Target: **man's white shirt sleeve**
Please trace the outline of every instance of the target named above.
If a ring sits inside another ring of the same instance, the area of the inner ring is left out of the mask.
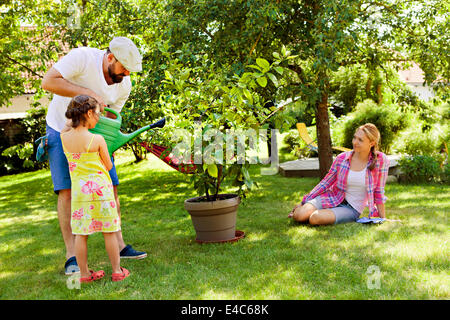
[[[52,66],[61,74],[63,78],[68,79],[74,78],[82,74],[87,70],[85,70],[86,64],[86,54],[82,48],[75,48],[70,51],[67,55],[63,57],[56,63]]]

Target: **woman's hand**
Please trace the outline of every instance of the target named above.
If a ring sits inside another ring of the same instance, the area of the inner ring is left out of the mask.
[[[292,218],[296,209],[302,206],[301,204],[296,204],[298,205],[295,205],[293,209],[291,211],[288,216],[288,218]]]
[[[376,204],[379,216],[380,216],[380,218],[386,219],[385,208],[385,204],[383,203],[378,203],[380,204]]]

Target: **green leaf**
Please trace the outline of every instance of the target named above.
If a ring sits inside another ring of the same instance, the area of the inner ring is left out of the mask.
[[[217,178],[218,174],[218,169],[216,165],[217,164],[211,164],[207,165],[207,170],[210,176],[214,178]]]
[[[284,68],[282,67],[275,67],[274,69],[281,75],[283,75],[284,71]]]
[[[250,174],[249,173],[247,169],[248,168],[243,167],[242,166],[241,171],[243,174],[245,179],[247,180],[251,180]]]
[[[251,93],[248,89],[243,89],[243,92],[245,96],[249,101],[252,105],[253,103],[253,97]]]
[[[276,77],[272,73],[268,73],[266,74],[269,78],[274,84],[277,88],[279,84],[278,85],[278,81]]]
[[[267,83],[267,78],[264,76],[261,77],[256,79],[256,80],[261,87],[266,87]]]
[[[170,80],[174,79],[173,78],[171,74],[168,70],[165,70],[165,75],[166,79]]]
[[[262,68],[258,67],[260,66],[254,65],[250,65],[247,67],[250,67],[254,69],[257,69],[258,71],[262,71]]]
[[[257,65],[261,67],[263,69],[263,73],[265,71],[268,71],[270,69],[270,65],[268,61],[262,58],[257,58],[256,61]]]
[[[273,52],[273,55],[275,58],[280,60],[281,58],[278,52]]]
[[[180,79],[184,81],[188,79],[190,75],[190,71],[188,70],[182,73],[181,74]]]

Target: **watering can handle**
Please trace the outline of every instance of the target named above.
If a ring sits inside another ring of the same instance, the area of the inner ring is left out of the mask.
[[[115,115],[116,115],[117,119],[116,120],[120,122],[121,122],[121,117],[120,113],[119,113],[115,110],[112,109],[108,107],[104,107],[104,110],[112,113]]]

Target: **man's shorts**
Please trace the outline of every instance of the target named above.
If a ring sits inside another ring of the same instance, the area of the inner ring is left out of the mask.
[[[46,132],[48,136],[48,146],[49,162],[51,174],[52,179],[54,187],[54,191],[57,195],[60,190],[71,189],[71,182],[67,159],[64,153],[62,145],[60,136],[60,132],[58,132],[47,125],[46,128]],[[115,166],[113,157],[110,158],[113,164],[113,168],[109,172],[113,185],[115,186],[119,185],[119,182]]]
[[[332,210],[335,216],[335,224],[350,222],[354,222],[360,217],[360,213],[344,200],[344,202],[333,208],[322,208],[320,196],[316,196],[318,197],[306,202],[313,205],[318,210],[327,209]]]

